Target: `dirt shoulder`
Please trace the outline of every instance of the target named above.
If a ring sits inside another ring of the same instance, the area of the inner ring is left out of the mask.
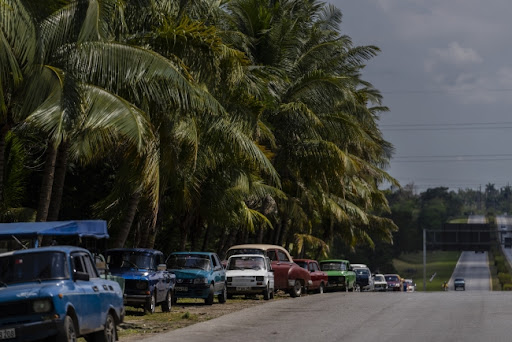
[[[216,299],[214,304],[210,306],[204,304],[204,300],[196,299],[181,299],[171,308],[171,312],[162,312],[159,306],[153,315],[144,314],[143,310],[127,307],[127,314],[124,321],[118,328],[119,341],[139,341],[144,337],[149,337],[154,335],[212,319],[230,313],[265,303],[261,296],[253,298],[245,299],[242,297],[229,300],[223,304],[219,304]],[[290,297],[287,295],[278,293],[273,300],[283,300]]]

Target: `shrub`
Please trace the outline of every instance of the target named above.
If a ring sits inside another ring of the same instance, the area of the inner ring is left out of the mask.
[[[507,283],[503,285],[503,291],[512,291],[512,283]]]
[[[510,273],[499,272],[498,274],[498,278],[501,284],[505,285],[506,284],[512,283],[512,275],[508,274]]]

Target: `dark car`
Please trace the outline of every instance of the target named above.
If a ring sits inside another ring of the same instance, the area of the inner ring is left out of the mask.
[[[214,300],[214,296],[217,295],[219,303],[225,303],[227,298],[226,272],[219,258],[216,253],[206,252],[175,252],[170,254],[166,262],[170,271],[176,275],[175,301],[179,298],[201,298],[205,300],[205,304],[212,305]]]
[[[319,265],[317,261],[309,259],[294,259],[293,261],[300,266],[305,269],[310,273],[311,279],[311,285],[306,289],[309,291],[316,291],[319,293],[324,293],[324,291],[327,286],[328,281],[328,277],[327,273],[321,270]]]
[[[454,281],[454,290],[463,289],[461,290],[465,291],[465,280],[462,278],[456,278]]]
[[[140,248],[119,248],[117,249],[111,249],[106,252],[106,260],[110,273],[125,279],[125,304],[134,307],[142,307],[146,313],[154,313],[157,305],[161,304],[162,311],[167,312],[171,310],[172,300],[176,276],[170,272],[166,268],[164,255],[159,250]]]
[[[361,291],[373,291],[374,287],[372,275],[370,270],[366,267],[356,267],[358,268],[353,268],[353,270],[356,274],[356,282],[359,287]]]
[[[82,335],[89,341],[113,341],[117,339],[117,327],[124,319],[125,313],[122,290],[117,282],[101,278],[95,266],[92,254],[83,248],[68,246],[54,246],[21,250],[0,254],[0,339],[11,341],[74,341]]]

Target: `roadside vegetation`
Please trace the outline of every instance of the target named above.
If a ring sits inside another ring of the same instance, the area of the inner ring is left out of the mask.
[[[443,291],[442,285],[444,282],[449,280],[455,268],[457,262],[460,256],[460,252],[456,251],[428,251],[426,257],[426,291]],[[419,291],[423,291],[423,252],[417,252],[415,253],[403,253],[400,257],[393,260],[393,264],[398,274],[403,278],[411,278],[416,284],[416,289]]]
[[[493,247],[489,252],[489,265],[491,274],[492,282],[492,287],[494,291],[512,291],[512,268],[500,248]]]

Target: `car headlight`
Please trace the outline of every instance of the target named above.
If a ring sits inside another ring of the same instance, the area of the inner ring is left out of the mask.
[[[37,300],[33,301],[32,306],[35,313],[43,313],[50,312],[52,309],[52,303],[50,299],[40,299],[42,300]]]
[[[207,278],[196,278],[193,283],[196,284],[207,284],[208,282]]]

